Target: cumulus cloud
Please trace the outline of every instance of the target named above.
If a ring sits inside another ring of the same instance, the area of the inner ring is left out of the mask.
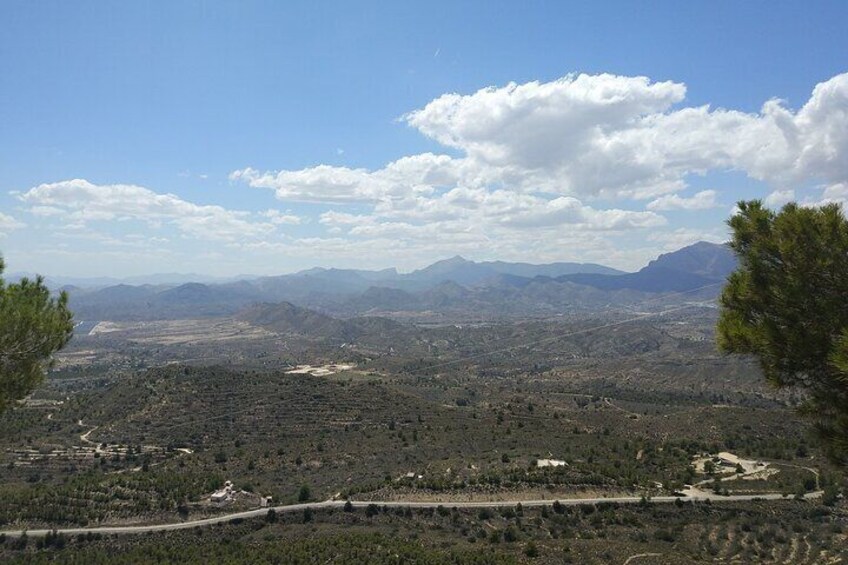
[[[426,153],[402,158],[377,171],[324,165],[292,171],[260,172],[250,167],[232,172],[229,176],[230,180],[246,182],[251,187],[272,189],[279,200],[288,201],[342,203],[374,202],[389,198],[406,196],[411,194],[430,193],[437,187],[450,185],[459,181],[457,165],[450,156]]]
[[[486,162],[501,165],[518,165],[527,168],[545,167],[567,155],[572,154],[590,141],[596,128],[620,129],[635,116],[660,112],[685,98],[685,86],[674,82],[652,83],[645,77],[624,77],[605,74],[595,76],[583,75],[566,77],[547,83],[535,81],[520,85],[513,83],[501,88],[485,88],[471,95],[448,94],[435,99],[424,107],[405,116],[406,121],[426,135],[445,145],[459,149]]]
[[[182,199],[172,194],[161,194],[140,186],[119,184],[109,185],[97,185],[82,179],[71,180],[39,185],[19,195],[19,199],[32,207],[32,213],[39,214],[60,215],[69,221],[69,226],[78,228],[94,221],[140,220],[154,226],[165,222],[173,225],[186,234],[203,239],[230,240],[246,237],[259,237],[274,230],[273,223],[253,221],[249,212],[234,211],[213,205],[199,205]]]
[[[825,187],[822,196],[822,200],[829,202],[845,202],[848,198],[848,182],[842,182]]]
[[[261,215],[266,218],[272,223],[276,225],[280,225],[284,224],[291,225],[298,225],[302,223],[302,218],[296,215],[287,212],[283,212],[273,209],[269,209],[264,212]]]
[[[0,211],[0,235],[4,235],[14,230],[19,229],[26,227],[26,224],[22,223],[11,216],[4,214]]]
[[[547,198],[505,190],[489,191],[485,189],[455,188],[436,197],[428,198],[423,197],[384,202],[374,208],[372,213],[355,215],[331,210],[321,215],[320,223],[336,228],[355,226],[349,233],[357,235],[378,233],[376,226],[382,222],[395,231],[401,226],[420,225],[438,229],[441,233],[466,231],[471,227],[487,230],[493,233],[511,230],[541,229],[551,227],[565,227],[578,230],[625,230],[663,226],[667,221],[655,212],[614,209],[595,209],[572,197]]]
[[[677,107],[687,93],[684,85],[671,82],[650,82],[646,77],[572,75],[549,83],[510,84],[501,88],[486,88],[470,95],[446,94],[404,117],[408,123],[436,141],[465,153],[467,158],[493,169],[492,175],[515,179],[524,189],[609,197],[647,198],[683,188],[687,175],[730,169],[742,171],[754,178],[781,185],[817,178],[831,183],[848,180],[848,73],[816,85],[808,102],[795,113],[778,100],[767,101],[758,114],[706,107]]]
[[[778,208],[794,200],[795,200],[795,191],[792,189],[787,189],[785,190],[775,190],[768,194],[764,200],[764,203],[771,208]]]
[[[827,204],[840,204],[844,208],[848,207],[848,182],[842,182],[820,187],[821,191],[818,197],[808,196],[799,203],[804,206],[819,206]]]
[[[660,211],[675,210],[701,210],[717,207],[716,199],[717,193],[715,190],[705,190],[697,193],[689,198],[682,197],[678,194],[666,195],[659,197],[645,206],[650,210]]]
[[[602,230],[627,230],[639,228],[646,228],[662,226],[666,223],[665,218],[652,212],[636,212],[617,209],[597,210],[583,204],[577,199],[570,197],[559,197],[540,205],[536,205],[518,214],[504,217],[502,223],[513,226],[533,227],[569,225],[583,227],[587,229]]]
[[[31,206],[28,210],[29,213],[35,216],[47,217],[52,216],[60,216],[64,214],[64,209],[53,206]]]
[[[648,241],[659,243],[664,251],[673,251],[700,241],[706,241],[714,243],[722,243],[729,240],[729,234],[726,229],[702,230],[687,228],[680,228],[669,231],[652,233],[647,237]]]
[[[592,76],[581,74],[546,83],[532,82],[520,85],[513,83],[501,88],[487,88],[470,95],[448,94],[405,116],[407,123],[440,143],[464,152],[468,158],[491,169],[494,176],[520,183],[525,188],[575,195],[597,194],[604,191],[619,191],[625,188],[664,191],[670,188],[651,162],[645,162],[614,137],[615,133],[633,129],[640,118],[663,112],[684,99],[685,85],[671,82],[652,83],[645,77],[624,77],[605,74]],[[617,167],[603,169],[609,158],[616,161]],[[645,179],[650,179],[653,189],[645,186]]]
[[[234,171],[229,178],[259,188],[272,189],[279,200],[371,205],[369,232],[380,222],[415,225],[424,222],[475,221],[483,227],[525,229],[567,225],[577,229],[626,230],[660,226],[666,221],[656,213],[669,210],[704,210],[718,206],[718,190],[703,190],[687,198],[687,177],[718,171],[738,171],[773,186],[770,202],[777,203],[794,196],[788,187],[797,183],[823,182],[832,187],[848,181],[848,74],[838,75],[816,86],[807,102],[795,112],[778,99],[766,101],[759,112],[747,113],[731,109],[683,106],[687,86],[674,81],[654,82],[647,77],[573,74],[550,82],[532,82],[485,88],[471,94],[446,94],[401,117],[403,121],[451,151],[453,155],[426,153],[404,157],[375,170],[321,165],[304,169],[261,172],[250,168]],[[595,203],[623,199],[648,202],[643,213]],[[340,223],[327,227],[339,232]]]
[[[580,74],[545,82],[512,83],[471,92],[444,94],[399,119],[441,147],[430,152],[404,156],[372,168],[320,165],[290,170],[259,170],[248,167],[230,173],[232,183],[269,191],[282,203],[310,203],[251,213],[191,203],[176,196],[130,185],[96,185],[80,180],[42,185],[18,195],[33,216],[63,218],[67,229],[84,228],[88,222],[130,219],[173,226],[194,237],[224,240],[236,248],[250,252],[314,257],[314,262],[355,257],[406,264],[413,259],[484,250],[491,258],[549,260],[564,259],[563,249],[579,258],[636,267],[654,251],[703,239],[722,240],[725,232],[680,228],[680,214],[664,218],[664,211],[722,209],[712,212],[718,224],[733,196],[720,183],[693,194],[688,182],[691,176],[733,171],[764,183],[767,203],[775,207],[797,197],[794,188],[823,187],[816,202],[848,201],[848,74],[838,75],[816,86],[804,103],[794,109],[780,99],[767,100],[757,112],[686,104],[686,84],[639,77]],[[311,210],[324,203],[306,238],[294,227],[310,222],[301,210]],[[287,226],[285,239],[270,237]]]
[[[251,168],[235,171],[229,175],[230,180],[247,182],[252,187],[273,189],[279,199],[297,201],[352,202],[374,200],[381,190],[368,182],[370,174],[367,170],[321,165],[316,167],[294,171],[284,171],[277,173],[268,172],[262,173]]]

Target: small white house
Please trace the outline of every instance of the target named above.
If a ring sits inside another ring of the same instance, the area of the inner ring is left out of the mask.
[[[233,499],[234,493],[234,489],[233,484],[230,480],[226,481],[222,490],[216,491],[211,495],[210,500],[213,504],[225,504],[229,502]]]

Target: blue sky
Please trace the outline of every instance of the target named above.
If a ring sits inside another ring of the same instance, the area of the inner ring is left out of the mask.
[[[738,198],[765,197],[775,206],[792,198],[803,202],[842,201],[848,194],[848,77],[845,2],[570,3],[560,2],[21,2],[0,3],[0,249],[11,270],[82,276],[175,272],[276,274],[314,266],[415,268],[457,253],[473,259],[594,261],[633,270],[657,254],[700,239],[723,240],[724,222]]]

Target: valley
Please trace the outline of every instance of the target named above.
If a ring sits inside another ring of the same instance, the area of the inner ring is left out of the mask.
[[[286,302],[252,304],[231,315],[159,320],[100,320],[89,323],[60,354],[46,384],[13,411],[0,417],[0,467],[3,477],[0,522],[10,549],[17,531],[76,539],[68,550],[92,557],[98,548],[128,544],[110,534],[200,526],[220,528],[244,540],[242,521],[273,530],[269,509],[287,523],[304,512],[323,536],[334,536],[339,518],[365,513],[356,529],[366,536],[432,536],[411,512],[439,521],[443,511],[462,527],[446,529],[439,543],[464,555],[470,543],[484,543],[501,558],[522,560],[531,540],[543,562],[559,560],[563,546],[551,523],[561,506],[592,507],[609,518],[575,530],[569,545],[577,562],[597,562],[596,549],[614,527],[624,533],[621,559],[644,552],[708,560],[713,550],[742,558],[763,550],[756,542],[740,545],[707,533],[686,534],[704,507],[746,516],[748,505],[788,517],[814,512],[832,528],[804,553],[807,563],[836,556],[845,538],[846,508],[836,495],[845,483],[842,470],[827,463],[794,411],[803,398],[767,387],[752,360],[718,354],[714,340],[716,309],[696,291],[662,292],[624,306],[611,306],[546,318],[496,319],[474,323],[414,324],[399,317],[363,316],[337,317]],[[644,529],[662,505],[671,506],[680,530]],[[228,479],[240,494],[219,504],[209,501]],[[489,539],[512,527],[519,545]],[[810,540],[787,535],[788,555]],[[521,506],[527,521],[502,514]],[[589,511],[567,509],[564,514],[590,517]],[[6,558],[27,556],[7,548]]]

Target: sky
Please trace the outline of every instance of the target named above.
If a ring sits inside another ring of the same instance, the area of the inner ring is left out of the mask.
[[[633,271],[658,255],[700,240],[726,241],[726,221],[739,199],[761,198],[774,208],[792,200],[810,205],[848,200],[848,2],[833,2],[392,2],[202,2],[5,1],[0,2],[0,250],[9,272],[35,272],[55,276],[133,276],[177,271],[219,276],[282,274],[312,267],[415,269],[457,254],[473,260],[587,261]]]

